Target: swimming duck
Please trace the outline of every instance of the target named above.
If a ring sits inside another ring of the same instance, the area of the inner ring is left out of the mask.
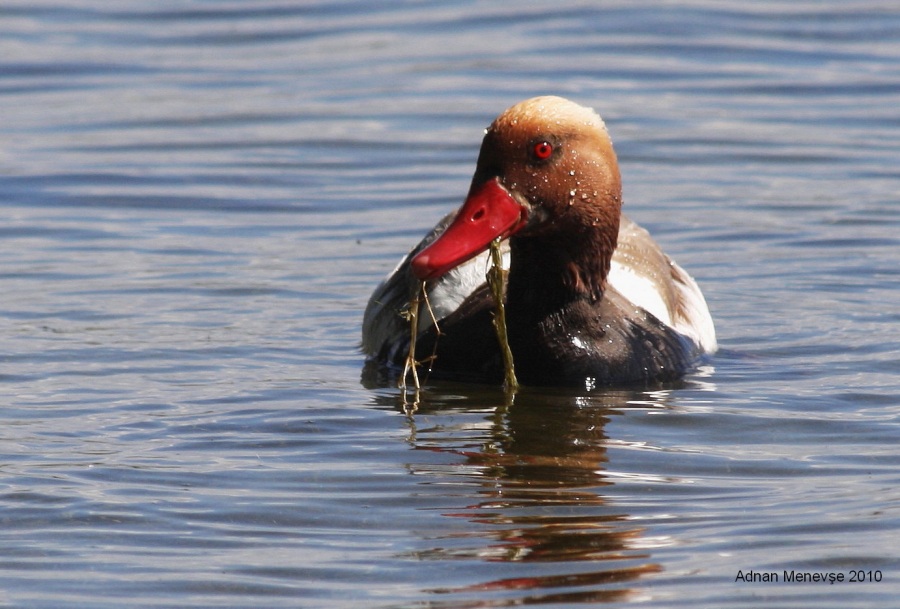
[[[545,96],[522,101],[503,112],[485,132],[469,193],[461,208],[445,217],[399,264],[375,290],[366,308],[362,329],[362,346],[368,365],[396,375],[408,354],[410,323],[402,316],[421,281],[425,281],[430,311],[420,304],[416,359],[426,361],[432,378],[497,384],[503,377],[503,365],[492,321],[494,303],[484,277],[489,264],[487,250],[493,239],[503,239],[504,265],[509,270],[506,291],[507,333],[518,379],[524,385],[564,385],[588,387],[633,384],[651,385],[676,380],[696,367],[700,357],[717,349],[714,325],[705,300],[695,281],[664,253],[648,232],[621,214],[621,181],[616,155],[603,120],[594,111],[559,97]]]

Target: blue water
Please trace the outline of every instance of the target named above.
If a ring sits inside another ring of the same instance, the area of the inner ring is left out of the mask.
[[[788,607],[888,607],[900,596],[900,172],[900,13],[892,2],[864,1],[459,3],[117,2],[20,0],[0,7],[0,569],[0,606],[13,608],[354,607],[457,609],[517,606]],[[416,413],[406,412],[397,389],[363,387],[358,342],[362,310],[371,291],[408,248],[465,194],[484,126],[512,102],[551,92],[598,109],[613,135],[623,172],[626,207],[702,285],[717,323],[721,351],[681,388],[653,392],[524,390],[511,406],[495,388],[442,384],[427,385]],[[864,583],[784,583],[784,572],[863,575]],[[750,571],[780,575],[779,584],[734,581]]]

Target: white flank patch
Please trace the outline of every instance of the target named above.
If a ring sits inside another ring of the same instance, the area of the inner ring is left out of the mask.
[[[673,323],[667,304],[657,288],[656,284],[648,278],[638,274],[630,267],[621,264],[613,260],[607,279],[610,285],[623,296],[636,305],[648,311],[668,326],[672,327]]]
[[[429,285],[428,294],[433,313],[436,319],[440,320],[452,313],[481,285],[486,282],[486,274],[490,266],[490,251],[485,251],[474,258],[458,266],[447,273],[438,280]],[[508,247],[502,250],[502,265],[504,269],[509,269],[509,252]],[[419,323],[420,331],[431,325],[430,315],[421,316]]]

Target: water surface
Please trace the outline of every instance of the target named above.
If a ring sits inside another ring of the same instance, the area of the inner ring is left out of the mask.
[[[451,3],[117,2],[6,2],[0,12],[0,397],[0,605],[11,607],[321,607],[462,608],[514,606],[847,607],[890,606],[898,594],[900,352],[900,176],[900,14],[891,2],[631,3]],[[465,194],[483,129],[501,110],[522,99],[549,92],[595,107],[610,127],[622,164],[626,207],[701,284],[716,318],[721,351],[682,387],[656,392],[523,390],[512,405],[496,388],[428,383],[416,413],[408,413],[396,388],[363,386],[358,341],[362,310],[372,289],[412,244]],[[748,572],[882,574],[880,583],[741,583],[736,575]]]

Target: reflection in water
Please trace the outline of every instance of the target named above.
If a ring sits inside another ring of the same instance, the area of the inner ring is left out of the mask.
[[[444,601],[427,606],[454,607],[485,607],[553,603],[577,603],[620,600],[634,592],[626,584],[646,574],[661,571],[646,549],[653,544],[641,539],[643,530],[606,500],[602,491],[614,482],[604,474],[607,459],[605,425],[618,408],[661,406],[668,392],[609,391],[578,395],[572,393],[526,390],[516,395],[513,405],[506,405],[500,392],[475,393],[468,387],[462,396],[429,396],[419,404],[418,414],[408,418],[411,431],[410,442],[415,449],[455,455],[459,458],[450,467],[420,462],[409,465],[413,474],[452,478],[456,493],[448,498],[459,497],[459,484],[478,486],[461,496],[480,496],[479,501],[442,512],[447,518],[464,519],[468,524],[428,538],[429,547],[415,554],[419,560],[470,560],[525,563],[514,577],[494,579],[463,587],[432,589],[433,594],[465,597],[456,602]],[[442,423],[424,429],[417,424],[421,419],[432,420],[436,415]],[[483,414],[473,426],[471,416],[460,419],[452,413]]]

